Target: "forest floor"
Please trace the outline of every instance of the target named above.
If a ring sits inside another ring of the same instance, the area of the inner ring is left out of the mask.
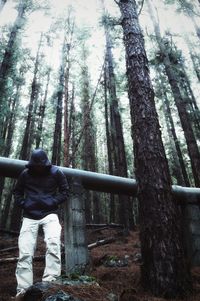
[[[96,247],[90,251],[91,263],[87,275],[93,276],[96,282],[92,284],[71,286],[67,285],[58,285],[57,290],[61,290],[72,295],[80,300],[87,301],[163,301],[167,299],[153,297],[150,293],[143,290],[140,283],[140,266],[141,262],[139,236],[138,231],[130,232],[130,235],[126,236],[120,235],[119,230],[111,229],[106,229],[97,231],[87,230],[89,244],[98,240],[110,237],[116,237],[115,241],[109,244]],[[0,252],[0,301],[7,301],[11,300],[11,296],[15,295],[16,282],[15,275],[16,262],[8,262],[2,263],[1,260],[5,258],[18,257],[18,250],[12,250],[14,251]],[[182,299],[169,299],[178,301],[182,300],[193,301],[200,301],[200,267],[192,269],[193,285],[194,289],[192,294]],[[0,238],[0,250],[11,247],[17,246],[17,236],[13,237],[1,233]],[[34,282],[40,282],[44,267],[44,260],[42,261],[34,261]],[[45,250],[42,236],[39,236],[38,242],[38,246],[35,256],[43,255]],[[56,291],[54,287],[54,291],[48,291],[48,295]]]

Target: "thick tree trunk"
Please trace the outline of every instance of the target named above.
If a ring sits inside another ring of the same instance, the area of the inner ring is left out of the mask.
[[[169,297],[173,297],[179,294],[184,294],[190,287],[190,277],[184,257],[183,245],[177,208],[172,199],[171,184],[169,169],[161,138],[160,127],[154,101],[154,94],[150,80],[148,64],[143,38],[138,19],[136,8],[136,2],[133,0],[122,0],[117,2],[120,8],[126,53],[126,61],[128,81],[128,87],[131,111],[131,116],[133,128],[136,176],[138,183],[139,212],[140,216],[140,231],[142,259],[143,263],[141,267],[142,277],[142,283],[144,287],[151,290],[155,295]]]

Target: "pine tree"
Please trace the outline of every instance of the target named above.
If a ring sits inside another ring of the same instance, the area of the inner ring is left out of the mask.
[[[171,182],[169,169],[161,137],[160,128],[156,111],[154,99],[154,93],[149,75],[148,62],[145,50],[143,38],[138,19],[135,0],[123,0],[116,1],[119,6],[121,13],[121,22],[123,29],[124,42],[126,53],[126,63],[128,82],[128,88],[131,112],[131,117],[133,128],[135,168],[136,177],[138,182],[139,216],[140,214],[140,232],[142,259],[143,263],[141,267],[141,271],[142,283],[146,289],[150,289],[157,296],[173,297],[179,294],[183,294],[190,288],[190,275],[184,257],[183,243],[181,233],[177,208],[173,201],[171,190]]]
[[[171,48],[169,47],[169,43],[166,39],[162,39],[158,23],[155,18],[153,13],[151,1],[149,0],[147,2],[149,10],[150,15],[153,22],[160,53],[160,58],[164,65],[166,74],[173,94],[174,99],[179,115],[181,123],[184,133],[186,141],[192,169],[195,184],[198,188],[200,185],[200,172],[199,168],[200,164],[200,155],[191,122],[189,112],[188,114],[187,106],[181,92],[180,87],[180,83],[178,83],[179,79],[176,68],[172,65],[173,57],[171,54]]]

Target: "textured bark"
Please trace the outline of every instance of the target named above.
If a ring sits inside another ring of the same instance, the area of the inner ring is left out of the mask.
[[[165,45],[162,41],[162,38],[160,33],[159,26],[155,18],[152,10],[151,1],[149,0],[147,2],[152,21],[153,21],[154,27],[159,48],[162,56],[166,74],[168,78],[174,98],[175,103],[178,111],[181,123],[184,133],[187,145],[188,153],[190,158],[192,170],[193,175],[195,184],[198,188],[200,185],[200,168],[199,170],[200,162],[200,155],[195,137],[190,118],[189,114],[187,110],[186,104],[182,96],[178,82],[178,76],[175,69],[172,65],[170,59],[170,50],[168,46],[167,49]]]
[[[142,259],[143,263],[141,267],[142,283],[144,287],[151,290],[155,295],[169,297],[175,296],[179,294],[184,294],[190,287],[190,276],[185,261],[178,212],[172,198],[170,174],[161,138],[160,127],[154,101],[154,94],[150,78],[147,58],[144,46],[143,36],[141,31],[136,10],[136,2],[133,0],[122,0],[118,2],[120,8],[126,54],[126,62],[128,81],[128,87],[131,111],[131,117],[133,128],[135,163],[135,170],[138,183],[139,212],[140,218],[140,231]]]

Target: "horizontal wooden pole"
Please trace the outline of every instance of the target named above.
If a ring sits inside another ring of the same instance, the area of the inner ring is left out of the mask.
[[[69,168],[63,167],[59,167],[68,178],[80,178],[81,182],[85,189],[97,191],[117,194],[121,194],[135,196],[137,195],[137,183],[135,179],[126,178],[110,175],[76,169]],[[0,176],[5,177],[17,178],[22,171],[24,170],[25,166],[28,162],[26,161],[1,157],[0,158]],[[200,188],[190,187],[185,187],[174,185],[172,185],[172,191],[177,201],[184,202],[193,204],[200,202]]]

